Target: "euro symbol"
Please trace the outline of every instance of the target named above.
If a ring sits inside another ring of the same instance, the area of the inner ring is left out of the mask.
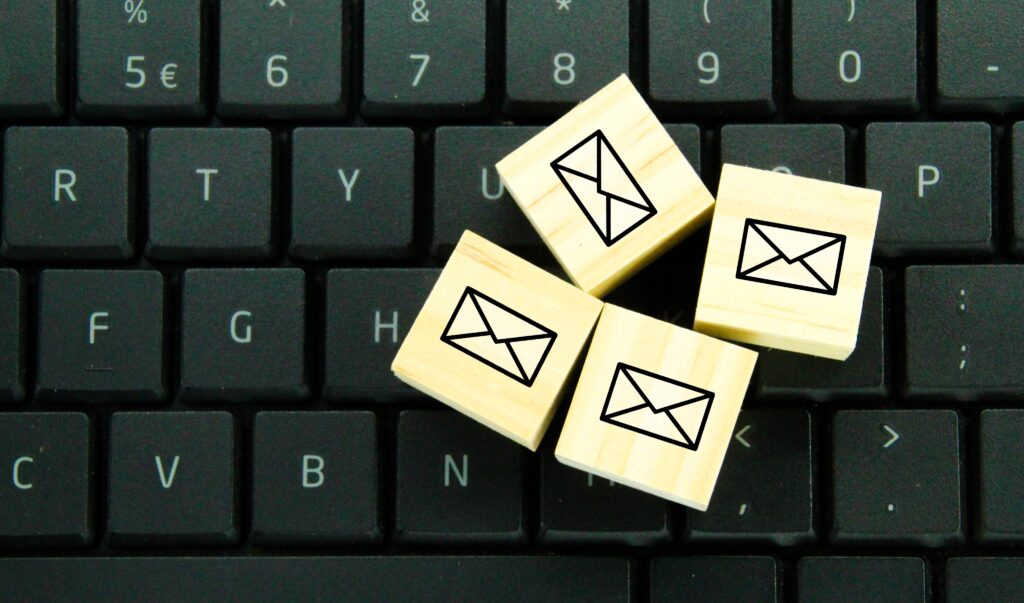
[[[171,90],[176,89],[178,85],[175,80],[176,78],[176,69],[178,68],[178,64],[174,63],[169,63],[164,65],[160,73],[161,84],[167,89]]]

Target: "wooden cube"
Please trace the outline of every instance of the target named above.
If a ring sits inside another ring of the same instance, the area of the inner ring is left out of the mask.
[[[555,453],[559,462],[700,510],[707,509],[733,431],[758,353],[606,303],[596,329]]]
[[[600,297],[708,220],[715,200],[628,78],[623,74],[497,163],[496,168],[506,188],[573,281],[585,291]]]
[[[393,361],[392,370],[400,380],[535,451],[550,421],[565,382],[590,335],[602,308],[602,302],[467,230],[461,238]]]
[[[727,164],[723,166],[695,317],[695,331],[742,342],[845,361],[855,348],[881,196],[878,191]]]

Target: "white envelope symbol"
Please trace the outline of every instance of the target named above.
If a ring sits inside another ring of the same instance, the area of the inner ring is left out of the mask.
[[[658,212],[602,132],[597,130],[550,163],[554,171],[606,245],[610,246],[638,227]]]
[[[620,362],[616,367],[600,420],[669,443],[691,450],[697,450],[711,409],[715,394],[707,390]]]
[[[527,386],[532,385],[557,336],[554,332],[471,287],[466,287],[440,339],[485,364]]]
[[[846,235],[747,218],[744,225],[736,276],[739,279],[836,296],[846,239]]]

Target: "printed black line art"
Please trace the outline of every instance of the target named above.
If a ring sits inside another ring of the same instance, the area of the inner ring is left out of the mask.
[[[829,295],[837,294],[847,235],[748,218],[744,224],[736,273],[736,278],[743,280]]]

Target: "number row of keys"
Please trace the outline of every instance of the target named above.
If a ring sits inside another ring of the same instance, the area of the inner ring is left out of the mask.
[[[228,117],[332,117],[346,111],[351,10],[343,0],[307,3],[290,0],[227,1],[219,2],[218,113]],[[202,24],[209,4],[199,0],[147,4],[143,1],[77,0],[77,111],[97,117],[196,117],[206,113],[209,41]],[[486,1],[382,0],[366,3],[363,12],[363,111],[369,115],[471,114],[485,110],[489,56]],[[919,106],[918,20],[915,3],[892,0],[880,2],[792,0],[792,97],[798,105],[850,112],[876,108],[911,111]],[[766,112],[775,108],[773,0],[680,2],[673,0],[648,0],[650,94],[657,102]],[[616,75],[630,70],[630,12],[628,3],[611,0],[547,0],[539,5],[525,0],[509,0],[505,14],[505,105],[511,111],[556,111],[587,96]],[[938,101],[944,106],[1006,110],[1024,106],[1024,46],[1013,28],[1024,16],[1024,8],[1010,0],[975,3],[939,0],[937,24]],[[0,107],[14,116],[48,116],[62,110],[62,2],[13,2],[0,26],[0,53],[11,56],[8,68],[15,77],[0,79]]]

